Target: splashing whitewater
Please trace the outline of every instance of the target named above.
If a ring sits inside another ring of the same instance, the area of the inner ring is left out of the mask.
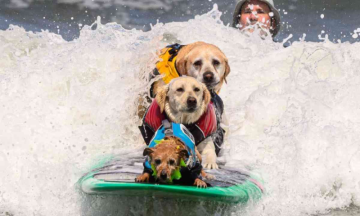
[[[204,41],[219,46],[229,58],[231,73],[227,84],[220,94],[224,101],[226,112],[230,120],[230,131],[228,152],[225,156],[228,166],[243,166],[260,175],[264,179],[267,190],[265,198],[259,203],[245,210],[235,209],[233,214],[258,215],[313,215],[326,213],[332,209],[344,209],[351,205],[360,206],[360,98],[360,43],[335,44],[326,40],[320,43],[296,42],[288,49],[271,40],[245,36],[236,30],[224,25],[220,20],[221,13],[216,9],[187,22],[162,24],[158,23],[148,32],[125,29],[115,23],[103,25],[98,21],[96,31],[85,25],[79,38],[70,42],[63,40],[60,36],[46,31],[39,33],[27,32],[18,26],[11,26],[7,31],[0,31],[0,149],[0,166],[1,170],[0,187],[0,214],[21,215],[82,215],[81,198],[75,190],[76,181],[95,163],[107,156],[135,150],[144,146],[137,128],[136,107],[138,94],[148,88],[145,78],[157,60],[156,51],[176,39],[185,44],[197,41]]]

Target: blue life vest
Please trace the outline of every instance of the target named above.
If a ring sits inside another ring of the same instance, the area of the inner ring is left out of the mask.
[[[196,163],[199,162],[197,156],[196,158],[195,144],[195,140],[193,136],[190,132],[184,125],[176,123],[171,123],[167,120],[163,120],[163,122],[162,126],[158,129],[150,142],[149,147],[150,148],[154,147],[162,140],[167,136],[173,136],[179,138],[184,144],[188,152],[189,156],[189,157],[185,162],[190,169],[194,167],[195,167]],[[151,165],[148,159],[148,157],[145,162],[145,167],[151,169]]]

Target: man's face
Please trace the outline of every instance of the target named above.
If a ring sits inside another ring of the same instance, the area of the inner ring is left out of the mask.
[[[245,2],[241,9],[240,17],[239,21],[240,29],[242,30],[246,28],[247,31],[251,33],[256,29],[251,27],[251,26],[255,27],[255,25],[259,25],[260,28],[269,30],[272,25],[271,19],[270,15],[271,11],[268,5],[265,3],[259,0],[250,0],[249,2]]]

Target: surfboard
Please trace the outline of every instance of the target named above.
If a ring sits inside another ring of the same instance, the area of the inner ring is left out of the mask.
[[[250,200],[258,201],[262,196],[264,191],[262,183],[247,172],[232,168],[225,167],[220,165],[220,169],[216,170],[206,170],[206,172],[214,176],[214,180],[204,180],[208,184],[208,188],[198,188],[194,186],[171,185],[147,183],[136,183],[135,179],[143,170],[143,157],[139,157],[124,161],[120,159],[112,159],[99,168],[94,169],[82,177],[79,182],[82,191],[89,195],[100,194],[114,194],[124,196],[147,196],[163,198],[177,198],[218,201],[229,203],[246,203]]]

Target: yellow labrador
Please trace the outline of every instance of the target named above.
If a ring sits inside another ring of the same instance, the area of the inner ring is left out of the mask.
[[[213,90],[218,93],[230,72],[230,68],[227,57],[225,55],[217,46],[203,42],[196,42],[182,47],[177,54],[177,58],[175,64],[177,73],[181,76],[185,75],[193,77],[199,81],[205,84],[209,90]],[[159,87],[165,85],[165,82],[161,79],[154,83],[153,90],[154,94],[156,95],[158,91]]]
[[[197,122],[205,116],[211,115],[211,110],[212,108],[209,104],[211,100],[211,95],[205,84],[198,82],[195,78],[189,77],[180,77],[175,79],[174,79],[167,85],[160,88],[155,99],[160,108],[161,113],[165,112],[170,121],[187,125],[193,124]],[[197,147],[203,159],[203,166],[206,168],[210,168],[217,169],[215,146],[211,136],[206,136],[205,134],[204,140],[201,141]],[[207,129],[212,126],[206,125]],[[213,121],[213,125],[217,123]],[[212,115],[215,115],[214,111]]]

